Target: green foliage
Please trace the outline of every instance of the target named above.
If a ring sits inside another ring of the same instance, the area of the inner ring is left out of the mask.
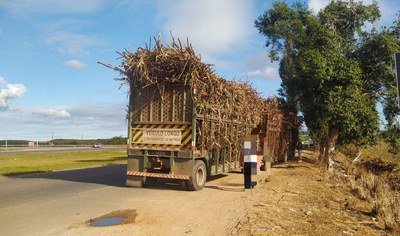
[[[368,22],[373,23],[381,17],[380,12],[376,2],[368,6],[364,6],[362,2],[346,1],[338,0],[340,1],[333,1],[327,6],[319,13],[319,17],[323,25],[327,27],[332,30],[334,34],[340,36],[343,42],[347,42],[347,46],[352,46],[354,43],[356,33],[357,34],[363,34],[362,27]]]
[[[327,149],[335,144],[344,145],[350,144],[363,145],[374,144],[378,136],[378,130],[379,120],[376,105],[378,101],[382,101],[385,109],[389,123],[399,114],[398,107],[394,106],[395,96],[394,71],[393,56],[395,51],[400,49],[399,34],[400,19],[395,26],[380,32],[373,28],[370,32],[363,32],[363,26],[368,22],[373,22],[379,19],[380,15],[379,9],[376,3],[366,6],[359,2],[338,0],[333,1],[316,15],[307,9],[306,5],[297,3],[290,7],[284,2],[274,3],[273,8],[268,10],[256,20],[255,24],[261,34],[266,35],[266,42],[271,60],[280,60],[280,74],[282,81],[282,88],[279,93],[284,96],[288,102],[298,106],[304,117],[305,122],[310,131],[310,135]]]
[[[390,152],[388,153],[396,154],[400,154],[400,125],[397,124],[392,126],[384,133],[384,137],[390,146],[388,150]]]
[[[111,138],[109,142],[106,144],[113,145],[125,145],[127,142],[127,138],[125,137],[120,136],[116,136],[112,138]]]
[[[71,139],[55,139],[50,142],[54,144],[55,145],[82,145],[84,144],[83,140]]]

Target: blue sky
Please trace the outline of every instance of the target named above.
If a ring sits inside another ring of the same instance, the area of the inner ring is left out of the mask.
[[[53,138],[103,138],[126,135],[126,121],[127,89],[123,87],[119,89],[119,82],[112,79],[118,77],[118,73],[96,63],[96,61],[119,64],[117,51],[128,49],[135,51],[160,33],[165,40],[169,41],[169,32],[184,42],[188,38],[197,53],[201,55],[204,62],[214,64],[217,74],[228,79],[246,79],[265,97],[276,95],[280,82],[276,64],[271,64],[267,58],[263,38],[254,27],[254,20],[272,5],[272,0],[246,0],[131,0],[0,0],[0,139],[23,139],[45,141]],[[383,16],[378,25],[391,25],[400,9],[399,0],[381,0],[379,3]],[[329,0],[311,0],[303,1],[316,11],[325,6]],[[364,0],[366,4],[371,0]]]

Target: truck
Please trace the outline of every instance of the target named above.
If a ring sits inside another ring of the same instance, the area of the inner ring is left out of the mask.
[[[119,53],[122,59],[120,66],[99,62],[103,65],[119,72],[121,77],[117,79],[129,85],[127,160],[127,175],[126,182],[128,186],[141,187],[151,185],[159,178],[183,180],[188,190],[197,191],[204,187],[207,177],[241,169],[243,143],[249,137],[257,147],[257,153],[263,157],[265,163],[284,155],[294,145],[288,145],[292,130],[296,128],[293,121],[296,113],[288,109],[282,109],[281,102],[276,99],[263,99],[258,92],[245,82],[235,81],[228,81],[216,75],[211,65],[203,63],[200,56],[195,53],[189,42],[185,45],[172,39],[172,43],[164,46],[159,35],[154,47],[138,48],[137,52],[124,51]]]
[[[237,133],[244,129],[250,134],[252,130],[256,128],[258,124],[245,124],[226,111],[216,110],[206,104],[198,104],[196,98],[197,94],[196,87],[177,83],[179,84],[167,84],[160,90],[155,88],[155,85],[141,88],[130,94],[129,105],[128,150],[127,177],[127,185],[137,187],[151,185],[158,178],[179,179],[185,181],[187,188],[193,191],[201,190],[204,186],[208,176],[216,175],[235,170],[240,170],[241,166],[240,162],[242,146]],[[227,112],[223,120],[219,119],[221,112]],[[209,146],[210,140],[217,140],[217,142]],[[159,92],[163,90],[163,97]],[[221,138],[228,135],[228,139]]]

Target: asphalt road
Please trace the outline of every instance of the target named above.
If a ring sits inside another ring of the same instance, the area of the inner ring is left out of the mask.
[[[134,189],[125,187],[125,181],[126,165],[113,165],[111,166],[37,174],[32,174],[9,177],[0,177],[0,235],[58,235],[66,230],[77,222],[84,225],[87,220],[113,210],[123,208],[127,199],[143,198],[150,194],[149,189]]]
[[[23,175],[7,177],[0,177],[0,236],[17,235],[150,235],[185,235],[189,232],[196,232],[195,235],[224,235],[228,224],[231,228],[237,217],[243,213],[241,198],[245,196],[243,185],[243,176],[239,172],[212,178],[203,190],[196,192],[184,191],[177,180],[161,180],[154,186],[150,188],[131,188],[125,186],[126,165],[112,165],[101,167],[45,173]],[[90,220],[119,210],[132,210],[137,212],[136,222],[131,224],[108,227],[95,227],[88,225]]]

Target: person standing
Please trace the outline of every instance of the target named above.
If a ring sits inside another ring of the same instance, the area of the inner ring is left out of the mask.
[[[302,152],[303,146],[302,142],[299,141],[296,146],[296,148],[298,152],[299,163],[300,162],[302,162]]]

